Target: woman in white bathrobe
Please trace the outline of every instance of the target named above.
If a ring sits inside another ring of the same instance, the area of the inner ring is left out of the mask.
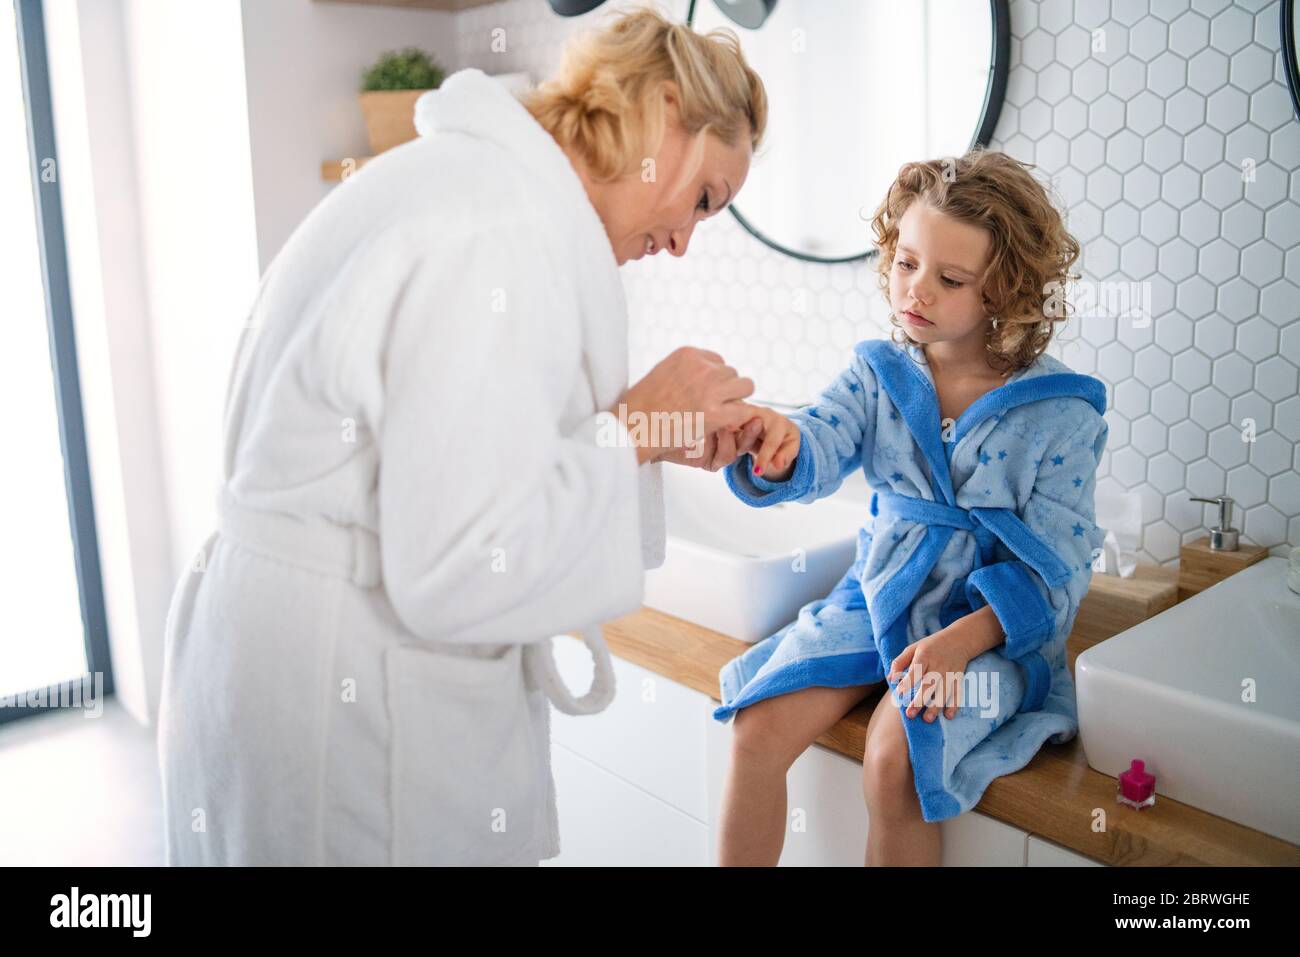
[[[221,522],[178,585],[169,611],[159,733],[168,862],[185,864],[534,864],[560,851],[549,749],[549,701],[574,714],[601,710],[612,692],[612,671],[596,624],[635,610],[642,598],[644,570],[663,558],[659,461],[720,467],[749,442],[751,384],[709,351],[680,349],[627,389],[626,312],[618,265],[662,249],[683,255],[695,224],[725,206],[743,182],[766,119],[762,85],[726,37],[701,37],[646,10],[621,17],[570,47],[557,78],[520,101],[479,70],[462,70],[417,103],[418,138],[377,158],[312,211],[269,267],[240,344],[227,396]],[[622,403],[630,413],[699,412],[707,439],[703,457],[627,429],[610,415]],[[549,635],[582,631],[598,666],[591,691],[576,701],[554,674]]]

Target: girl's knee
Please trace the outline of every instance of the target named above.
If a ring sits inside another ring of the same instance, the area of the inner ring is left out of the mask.
[[[763,701],[736,712],[732,730],[731,747],[733,763],[742,762],[748,766],[771,766],[775,768],[788,767],[792,764],[795,756],[788,756],[789,747],[784,740],[779,716],[770,709],[761,708]]]
[[[733,729],[732,749],[734,757],[751,763],[766,764],[788,768],[826,729],[831,727],[855,706],[867,693],[867,686],[839,688],[812,686],[800,690],[767,698],[740,709],[736,714]]]
[[[901,726],[898,734],[877,734],[872,737],[864,754],[863,769],[863,781],[864,795],[870,803],[885,801],[903,795],[910,795],[914,789],[913,773],[905,735],[901,733]]]

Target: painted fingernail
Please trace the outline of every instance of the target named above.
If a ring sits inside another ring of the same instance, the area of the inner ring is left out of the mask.
[[[754,470],[755,474],[757,475],[761,475],[763,471],[762,467],[756,466]]]

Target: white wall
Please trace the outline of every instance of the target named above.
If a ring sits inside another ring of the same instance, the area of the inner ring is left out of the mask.
[[[448,70],[454,69],[456,54],[454,13],[296,0],[242,0],[242,8],[249,130],[256,211],[259,267],[263,272],[308,211],[329,193],[331,186],[319,177],[322,160],[368,155],[369,151],[357,96],[363,71],[384,51],[415,45],[427,51]]]
[[[46,8],[80,369],[114,672],[122,703],[141,721],[150,721],[156,710],[161,674],[164,623],[173,583],[214,520],[225,381],[238,326],[257,285],[257,269],[239,11],[233,0],[54,0]]]
[[[230,0],[127,0],[124,10],[150,326],[176,568],[182,567],[212,528],[220,476],[220,439],[225,387],[240,321],[255,293],[258,278],[239,7]]]

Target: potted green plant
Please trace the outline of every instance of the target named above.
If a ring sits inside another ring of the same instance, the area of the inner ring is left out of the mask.
[[[421,94],[439,86],[445,75],[444,70],[425,52],[416,48],[385,52],[363,75],[360,99],[372,153],[377,154],[415,138],[417,134],[414,124],[414,105]]]

